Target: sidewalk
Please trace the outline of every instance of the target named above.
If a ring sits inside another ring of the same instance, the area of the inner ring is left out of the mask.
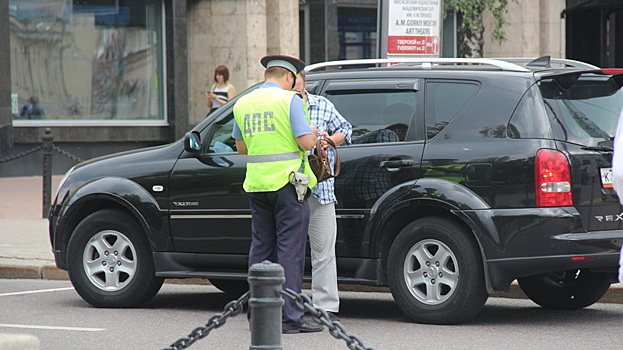
[[[55,267],[48,234],[48,219],[42,219],[42,176],[37,177],[0,177],[0,278],[45,279],[69,279],[66,272]],[[623,287],[619,282],[612,285],[609,291],[600,301],[610,303],[623,303]],[[340,290],[361,291],[377,291],[381,290],[388,291],[388,288],[347,285],[340,284]],[[500,296],[515,298],[526,298],[517,284],[513,282],[510,292]],[[53,176],[52,195],[54,194],[62,176]]]
[[[43,203],[42,194],[42,176],[34,177],[0,177],[0,278],[28,278],[67,279],[67,273],[55,267],[54,260],[48,235],[48,220],[42,218]],[[52,180],[52,195],[54,194],[62,176],[54,176]]]

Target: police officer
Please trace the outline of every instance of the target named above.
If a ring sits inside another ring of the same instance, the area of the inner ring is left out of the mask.
[[[232,134],[239,153],[249,155],[243,188],[248,193],[252,217],[252,240],[249,255],[249,266],[273,258],[284,268],[285,278],[284,287],[301,293],[309,217],[308,195],[299,194],[291,183],[300,180],[304,183],[309,180],[309,189],[315,185],[316,180],[307,163],[306,151],[314,147],[317,133],[309,124],[309,117],[301,97],[291,90],[296,83],[296,74],[304,68],[304,63],[293,57],[278,55],[270,55],[262,58],[261,63],[265,68],[265,82],[261,87],[240,98],[234,106],[235,123]],[[288,298],[284,298],[282,329],[283,333],[316,332],[323,330],[322,326],[305,322],[304,313],[296,308],[295,302]]]

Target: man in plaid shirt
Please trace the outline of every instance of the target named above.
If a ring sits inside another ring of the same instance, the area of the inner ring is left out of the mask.
[[[335,207],[337,200],[334,193],[334,179],[331,178],[317,184],[312,190],[312,194],[309,199],[310,211],[310,220],[308,234],[310,242],[312,269],[312,298],[314,307],[319,307],[327,311],[333,320],[338,320],[334,313],[339,312],[339,303],[335,249],[337,230]],[[312,126],[317,126],[318,134],[327,153],[332,169],[335,170],[335,150],[329,147],[328,143],[322,141],[322,138],[330,138],[335,145],[350,144],[352,129],[351,124],[341,116],[332,103],[324,97],[306,93],[305,71],[301,71],[294,90],[300,92],[307,103]]]

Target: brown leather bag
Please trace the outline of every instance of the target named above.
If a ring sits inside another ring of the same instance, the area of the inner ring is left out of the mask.
[[[316,145],[312,153],[313,154],[308,155],[308,161],[311,169],[315,175],[318,182],[324,181],[330,178],[338,176],[341,168],[340,158],[335,145],[333,141],[329,138],[323,138],[329,145],[335,149],[335,153],[336,157],[335,162],[335,173],[333,173],[330,162],[326,153],[321,144],[321,140],[319,139],[316,140]]]

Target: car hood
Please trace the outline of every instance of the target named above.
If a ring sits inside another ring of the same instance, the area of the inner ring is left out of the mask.
[[[183,150],[183,145],[180,140],[171,144],[121,152],[95,158],[78,164],[74,168],[70,176],[75,179],[90,180],[112,176],[132,179],[138,176],[142,177],[157,173],[169,172],[177,158]]]

